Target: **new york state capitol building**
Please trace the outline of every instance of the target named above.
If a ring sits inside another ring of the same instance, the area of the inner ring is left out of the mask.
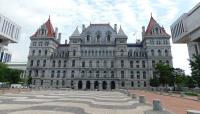
[[[77,27],[69,38],[69,43],[62,44],[60,43],[61,37],[61,33],[58,33],[58,29],[54,29],[49,18],[47,22],[42,25],[30,38],[31,40],[27,66],[27,75],[32,77],[32,83],[33,87],[52,88],[62,88],[85,89],[93,89],[106,90],[122,88],[142,88],[149,87],[149,79],[155,75],[154,68],[157,63],[161,62],[172,65],[172,59],[170,41],[170,37],[160,25],[156,22],[151,15],[150,21],[146,30],[142,26],[142,41],[138,41],[135,43],[127,43],[128,38],[120,26],[118,31],[116,23],[113,28],[108,24],[91,24],[85,28],[85,25],[82,26],[82,32],[80,33]]]

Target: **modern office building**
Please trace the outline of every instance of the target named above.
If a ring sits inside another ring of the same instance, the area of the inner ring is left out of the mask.
[[[190,59],[192,59],[193,55],[197,55],[200,54],[200,1],[198,4],[187,13],[182,14],[171,26],[172,39],[173,43],[186,43],[188,47],[188,50]]]
[[[149,79],[155,75],[154,68],[157,63],[162,62],[166,64],[172,65],[172,59],[170,41],[170,37],[162,27],[151,17],[147,28],[145,31],[145,27],[142,27],[142,41],[138,41],[135,43],[127,43],[128,36],[124,32],[121,26],[118,29],[116,23],[113,28],[110,24],[91,24],[88,26],[82,25],[82,32],[80,33],[77,27],[69,38],[69,43],[62,44],[60,43],[61,37],[61,33],[58,33],[57,27],[54,31],[50,18],[42,25],[37,30],[30,38],[31,42],[29,51],[26,75],[32,77],[32,83],[33,87],[52,88],[65,88],[65,87],[77,89],[91,89],[108,90],[118,88],[144,88],[149,87]]]
[[[0,15],[0,62],[9,62],[11,59],[11,55],[12,55],[10,51],[9,53],[8,47],[7,49],[8,44],[13,43],[17,43],[18,41],[21,28],[20,26],[16,24],[12,21],[6,17],[1,14]]]

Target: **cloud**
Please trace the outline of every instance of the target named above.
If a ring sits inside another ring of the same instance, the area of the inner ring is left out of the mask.
[[[200,0],[190,0],[189,2],[186,0],[175,1],[173,0],[113,0],[97,0],[99,1],[91,0],[34,0],[1,0],[0,9],[1,13],[17,23],[22,26],[22,31],[19,43],[8,45],[13,54],[12,61],[27,61],[27,59],[30,41],[29,38],[37,29],[40,25],[44,23],[48,18],[49,14],[51,15],[51,19],[54,27],[58,27],[63,37],[62,42],[70,36],[74,30],[76,26],[79,26],[79,31],[82,24],[86,24],[86,27],[90,23],[106,23],[110,22],[112,27],[116,22],[119,28],[120,24],[129,38],[127,42],[131,43],[135,42],[136,38],[141,39],[141,28],[143,25],[147,26],[150,18],[150,14],[152,13],[154,18],[162,25],[163,25],[168,33],[170,33],[169,25],[181,14],[191,9]],[[186,45],[176,45],[172,44],[172,51],[174,63],[174,67],[180,67],[184,69],[189,73],[190,73],[189,67],[187,59],[188,58],[187,49]],[[176,52],[180,52],[181,50],[183,54],[181,56]]]

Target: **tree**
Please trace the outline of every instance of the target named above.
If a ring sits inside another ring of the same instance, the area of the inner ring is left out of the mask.
[[[192,76],[186,76],[185,85],[190,88],[194,88],[196,84],[196,82],[193,78]]]
[[[173,74],[173,68],[170,66],[163,63],[158,63],[155,68],[156,72],[156,73],[159,77],[160,84],[164,86],[170,85],[174,85],[175,80]]]
[[[196,81],[198,86],[200,87],[200,55],[193,55],[193,58],[189,60],[190,62],[190,64],[192,72],[192,76],[195,81]]]
[[[160,84],[159,78],[155,76],[154,77],[150,79],[150,86],[154,87],[158,87]]]

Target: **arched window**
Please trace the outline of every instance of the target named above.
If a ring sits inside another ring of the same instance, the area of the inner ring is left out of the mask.
[[[57,80],[56,83],[57,87],[59,84],[59,80]]]
[[[97,41],[99,44],[100,40],[100,34],[97,34]]]
[[[38,55],[41,56],[41,50],[39,50]]]
[[[66,71],[63,71],[63,78],[67,77],[66,76]]]
[[[99,67],[99,61],[96,62],[96,67]]]
[[[53,80],[51,80],[50,85],[53,85]]]
[[[133,68],[133,61],[131,59],[130,64],[130,68]]]
[[[36,55],[35,54],[35,50],[32,50],[32,56]]]
[[[90,40],[90,35],[87,35],[87,42],[91,41]]]
[[[124,76],[124,71],[121,71],[121,77],[122,79],[126,76]]]
[[[144,83],[144,87],[148,86],[147,85],[145,80]]]
[[[124,65],[124,60],[121,60],[121,66],[123,69]]]
[[[165,56],[168,56],[168,50],[165,50]]]
[[[131,87],[134,87],[134,82],[132,80],[131,84]]]
[[[37,66],[41,65],[40,64],[40,60],[37,60]]]
[[[111,71],[111,78],[114,78],[114,71]]]
[[[57,78],[60,78],[60,71],[57,71]]]
[[[58,63],[58,67],[61,67],[61,60],[59,60]]]
[[[73,56],[76,56],[76,50],[73,50]]]
[[[64,59],[64,63],[63,67],[67,67],[66,66],[67,61],[65,60]]]
[[[104,77],[105,78],[106,78],[107,72],[105,70],[103,75]]]
[[[155,62],[156,61],[152,60],[152,67],[155,67]]]
[[[111,35],[109,33],[107,36],[107,41],[109,44],[111,37]]]
[[[144,70],[143,75],[143,79],[146,79],[146,72]]]
[[[55,60],[53,60],[52,65],[52,67],[55,67]]]
[[[74,71],[72,69],[71,74],[71,78],[74,78]]]
[[[134,79],[134,72],[132,71],[130,71],[130,78],[133,79]]]
[[[33,66],[34,62],[34,60],[31,60],[30,65],[31,66]]]
[[[51,73],[51,78],[54,78],[54,70],[52,70]]]
[[[46,60],[43,60],[43,67],[47,66],[46,65]]]
[[[140,87],[140,81],[138,81],[138,87]]]
[[[111,68],[115,67],[114,66],[114,61],[111,61]]]
[[[89,71],[89,77],[92,77],[92,71]]]
[[[96,78],[99,78],[99,71],[96,71]]]
[[[123,80],[121,83],[122,88],[123,87],[125,87],[125,82]]]
[[[124,52],[122,48],[121,50],[120,53],[121,51],[121,56],[125,55],[124,54]]]
[[[72,60],[72,67],[75,67],[75,60]]]
[[[161,56],[161,50],[158,50],[158,56]]]
[[[89,61],[89,67],[92,67],[92,61]]]
[[[107,62],[105,60],[103,64],[104,64],[104,67],[107,67]]]
[[[154,56],[154,50],[151,50],[151,55]]]
[[[47,54],[47,50],[45,50],[45,57]]]
[[[166,64],[169,65],[169,61],[167,60],[166,59]]]
[[[145,61],[142,61],[142,67],[145,68]]]
[[[140,79],[140,73],[141,72],[137,71],[137,79]]]
[[[42,70],[42,77],[46,76],[45,75],[45,70]]]
[[[85,72],[83,70],[81,73],[81,77],[83,78],[85,74]]]
[[[85,67],[85,61],[82,61],[82,67]]]

